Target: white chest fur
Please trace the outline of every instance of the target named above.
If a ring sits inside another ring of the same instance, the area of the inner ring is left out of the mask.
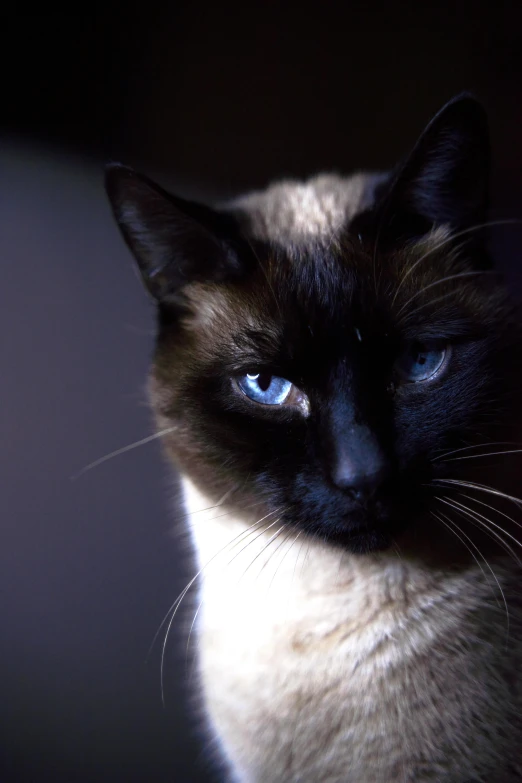
[[[499,782],[504,779],[498,762],[500,741],[509,753],[516,741],[496,739],[505,735],[518,699],[499,675],[499,650],[505,641],[505,617],[495,603],[492,587],[478,567],[463,572],[430,572],[395,555],[351,556],[279,527],[274,514],[262,524],[269,529],[249,528],[256,520],[227,514],[225,505],[205,511],[212,504],[185,479],[184,487],[201,573],[198,625],[200,676],[208,714],[236,780],[242,783],[320,783],[384,783],[432,780],[465,781],[494,768]]]

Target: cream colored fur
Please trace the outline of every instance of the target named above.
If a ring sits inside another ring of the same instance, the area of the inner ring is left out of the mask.
[[[337,235],[350,219],[373,203],[375,189],[388,175],[362,173],[356,173],[347,178],[332,174],[322,174],[305,182],[291,181],[277,182],[265,190],[247,194],[228,205],[242,215],[250,233],[259,238],[268,238],[275,243],[288,243],[309,245],[312,240],[329,240]]]
[[[519,692],[500,679],[501,669],[514,665],[507,654],[505,609],[495,601],[495,583],[476,564],[463,571],[430,570],[393,552],[357,557],[328,547],[285,529],[278,536],[277,514],[265,519],[262,526],[273,525],[263,533],[249,527],[258,519],[253,508],[245,516],[227,513],[226,500],[216,508],[204,511],[214,504],[188,480],[182,481],[201,573],[198,623],[201,684],[210,720],[232,770],[232,779],[244,783],[375,783],[481,780],[502,783],[517,779],[506,765],[519,753],[514,715],[521,707]],[[509,591],[509,565],[498,561],[493,565],[498,578]]]

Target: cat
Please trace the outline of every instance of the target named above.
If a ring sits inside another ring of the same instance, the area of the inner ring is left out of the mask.
[[[520,585],[517,446],[520,442],[521,327],[517,308],[492,265],[486,242],[490,145],[486,111],[472,95],[461,94],[444,106],[428,125],[410,153],[391,173],[318,176],[304,183],[286,181],[213,208],[172,196],[147,178],[117,163],[107,167],[106,186],[116,219],[157,307],[158,333],[150,381],[150,399],[166,454],[181,477],[188,521],[200,567],[195,579],[201,601],[193,623],[197,640],[199,681],[206,715],[231,780],[240,783],[379,783],[436,781],[505,783],[522,779],[521,725],[522,607]]]

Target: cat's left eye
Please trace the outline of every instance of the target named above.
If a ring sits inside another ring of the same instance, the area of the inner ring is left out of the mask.
[[[438,376],[445,364],[449,355],[449,346],[443,345],[438,341],[411,341],[405,345],[395,364],[395,369],[402,382],[409,383],[416,383],[431,380]]]

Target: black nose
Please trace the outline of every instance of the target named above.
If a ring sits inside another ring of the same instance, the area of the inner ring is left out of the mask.
[[[334,439],[331,466],[331,479],[335,486],[346,492],[356,500],[361,501],[372,496],[389,477],[390,471],[389,463],[379,444],[366,427],[352,427],[348,433]]]

